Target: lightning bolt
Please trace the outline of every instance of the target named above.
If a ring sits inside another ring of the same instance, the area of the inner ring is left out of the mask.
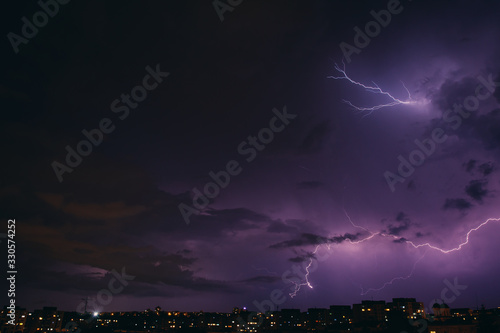
[[[369,235],[362,239],[354,241],[347,238],[345,239],[351,244],[358,244],[370,240],[376,236],[387,237],[406,243],[416,249],[424,247],[428,248],[420,258],[416,260],[409,274],[404,276],[395,277],[388,281],[378,288],[368,288],[366,291],[361,285],[361,295],[365,295],[370,292],[379,291],[399,280],[407,280],[412,276],[418,263],[424,258],[428,250],[430,249],[438,251],[444,254],[448,254],[460,250],[469,243],[471,233],[478,230],[491,222],[500,222],[500,218],[489,218],[487,219],[476,227],[470,229],[466,234],[465,241],[453,248],[446,250],[430,244],[431,243],[416,244],[412,241],[393,235],[380,232],[373,232],[362,226],[355,224],[345,209],[344,208],[344,213],[350,223],[353,227],[361,229],[367,232]],[[291,298],[295,297],[302,287],[306,286],[313,289],[313,287],[309,280],[310,271],[309,271],[315,256],[311,256],[309,263],[305,269],[306,272],[304,282],[298,283],[289,279],[290,282],[294,284],[294,291],[289,294]],[[312,253],[313,254],[317,253],[318,250],[321,245],[317,245]],[[325,244],[328,248],[330,251],[330,244]]]
[[[367,116],[373,113],[373,112],[382,108],[395,106],[398,105],[402,105],[417,104],[418,102],[412,99],[410,92],[402,81],[401,82],[408,95],[408,98],[404,100],[397,98],[388,92],[383,90],[373,81],[373,86],[366,85],[360,82],[354,80],[347,75],[345,68],[345,64],[343,61],[343,69],[341,68],[335,62],[335,68],[342,76],[329,76],[326,78],[335,79],[343,79],[347,80],[353,84],[359,86],[372,93],[385,95],[389,98],[390,102],[369,107],[363,107],[357,106],[353,104],[347,100],[342,101],[346,103],[355,109],[362,112],[366,112],[364,116]]]
[[[365,291],[363,287],[360,284],[361,295],[365,295],[370,292],[375,291],[379,291],[390,285],[396,281],[401,280],[406,280],[410,278],[413,274],[415,270],[416,266],[425,256],[426,251],[414,264],[409,274],[405,276],[394,277],[394,278],[384,283],[381,287],[377,288],[370,288]],[[347,212],[344,207],[344,213],[348,220],[354,227],[362,229],[371,235],[361,240],[357,241],[347,240],[352,244],[358,244],[366,241],[371,239],[377,235],[386,236],[395,236],[393,235],[389,235],[378,232],[372,232],[366,228],[355,224],[352,220]]]
[[[312,289],[313,289],[313,287],[309,281],[308,279],[310,274],[309,269],[312,264],[312,258],[310,258],[310,262],[309,263],[306,267],[305,282],[299,283],[289,279],[287,280],[294,284],[294,290],[290,293],[289,294],[291,298],[294,298],[300,290],[302,286],[307,286]],[[319,246],[317,246],[315,250],[315,252],[316,252]]]
[[[371,235],[359,241],[353,241],[349,239],[347,240],[352,244],[357,244],[368,240],[374,237],[380,233],[374,233],[367,229],[367,228],[354,224],[354,223],[349,215],[345,209],[344,207],[344,213],[348,220],[351,224],[353,226],[356,228],[359,228],[369,233]]]
[[[449,254],[449,253],[461,250],[465,245],[469,243],[469,238],[471,233],[478,230],[489,223],[494,221],[499,223],[500,218],[489,218],[476,227],[471,229],[467,232],[465,241],[461,243],[456,247],[451,249],[445,250],[436,246],[429,244],[431,243],[415,244],[414,242],[392,235],[379,232],[374,233],[363,227],[357,225],[353,223],[346,210],[344,208],[344,212],[350,223],[355,227],[360,228],[370,233],[370,236],[363,239],[355,242],[348,240],[351,244],[357,244],[363,242],[372,238],[378,235],[385,237],[390,237],[397,240],[402,240],[416,249],[423,247],[439,251],[444,254]],[[427,251],[414,263],[412,270],[407,276],[396,277],[385,283],[379,288],[369,288],[365,292],[361,286],[361,295],[365,295],[372,291],[379,291],[390,285],[394,282],[398,280],[405,280],[410,278],[413,274],[416,266],[425,256]]]
[[[354,224],[350,217],[344,208],[344,212],[347,218],[352,225],[357,228],[360,228],[368,232],[371,235],[361,240],[354,241],[347,239],[351,244],[357,244],[363,242],[372,238],[377,235],[385,237],[390,237],[396,240],[403,241],[416,249],[423,247],[427,247],[431,249],[439,251],[445,254],[461,250],[465,245],[469,243],[470,234],[473,232],[478,230],[489,223],[494,221],[499,223],[500,218],[489,218],[480,224],[476,227],[471,229],[466,233],[466,237],[465,241],[461,243],[456,247],[451,249],[445,250],[436,246],[429,244],[431,243],[416,244],[413,242],[397,236],[380,232],[372,232],[368,229],[358,225]]]
[[[314,258],[314,254],[316,254],[321,245],[321,244],[316,246],[309,259],[309,263],[308,264],[305,268],[306,273],[304,277],[305,282],[298,283],[292,280],[288,279],[287,280],[291,282],[294,286],[294,290],[290,293],[289,294],[291,298],[295,297],[302,287],[305,286],[310,287],[308,288],[313,289],[313,287],[309,280],[310,271],[309,270],[313,262]],[[329,250],[330,250],[330,246],[329,244],[325,244],[328,249]]]
[[[386,287],[390,285],[394,282],[400,280],[406,280],[412,277],[413,274],[418,263],[424,258],[427,251],[426,251],[414,264],[409,274],[405,276],[395,277],[389,281],[385,282],[381,287],[377,288],[368,288],[365,292],[362,286],[360,286],[361,290],[361,295],[365,295],[369,293],[369,292],[373,292],[382,290]]]
[[[494,221],[499,223],[500,219],[500,218],[489,218],[476,227],[471,229],[467,232],[465,241],[460,244],[456,247],[448,250],[444,250],[438,247],[434,246],[429,243],[426,243],[417,245],[410,241],[406,240],[406,244],[407,243],[411,245],[415,248],[418,248],[426,246],[430,248],[441,252],[445,254],[461,250],[463,246],[467,245],[469,242],[469,237],[471,233],[478,230],[489,223]]]

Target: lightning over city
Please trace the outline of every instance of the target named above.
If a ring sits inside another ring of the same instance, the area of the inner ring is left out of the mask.
[[[428,243],[416,244],[412,241],[392,235],[381,232],[373,232],[366,228],[355,224],[352,220],[345,208],[343,210],[347,219],[353,227],[361,229],[370,235],[358,240],[345,239],[349,243],[355,245],[368,241],[376,236],[397,240],[398,242],[411,245],[413,248],[417,249],[424,247],[428,249],[435,250],[445,254],[460,250],[469,243],[469,238],[470,234],[485,226],[491,222],[499,222],[500,218],[489,218],[474,228],[472,228],[465,234],[465,241],[459,244],[455,248],[449,249],[443,249]],[[316,254],[321,245],[317,245],[311,255],[308,263],[305,267],[304,282],[299,283],[290,279],[286,280],[290,282],[294,285],[294,290],[290,293],[290,297],[295,297],[302,287],[306,286],[312,289],[313,287],[310,280],[310,271],[309,271],[314,259],[314,254]],[[428,251],[426,250],[414,263],[409,274],[405,276],[397,276],[384,283],[380,288],[367,288],[366,290],[360,285],[361,295],[365,295],[371,292],[381,291],[381,290],[399,280],[406,280],[412,277],[418,263],[424,258]],[[330,252],[331,249],[329,243],[322,245],[327,247]]]
[[[291,1],[249,1],[235,0],[142,2],[109,0],[104,3],[61,0],[8,1],[3,14],[4,47],[0,87],[2,106],[0,126],[3,177],[0,186],[0,244],[5,282],[0,313],[0,333],[254,333],[437,332],[500,332],[500,241],[500,36],[500,2],[463,0]]]
[[[314,259],[313,260],[313,256],[309,257],[309,262],[305,268],[305,272],[304,276],[305,282],[301,282],[299,283],[287,278],[287,281],[291,282],[294,286],[294,290],[289,294],[291,298],[295,297],[302,287],[305,286],[310,287],[308,288],[313,289],[313,287],[311,284],[309,280],[310,271],[309,271]],[[317,245],[312,253],[314,255],[318,250],[320,246],[321,245]]]

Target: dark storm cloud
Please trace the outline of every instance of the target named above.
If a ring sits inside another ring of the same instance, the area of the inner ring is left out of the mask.
[[[472,159],[465,163],[464,164],[465,170],[470,173],[473,171],[477,163],[477,161],[473,159]]]
[[[138,290],[133,286],[138,283],[148,285],[153,288],[165,285],[176,286],[191,290],[203,290],[224,289],[224,284],[218,281],[211,281],[203,278],[195,277],[193,271],[188,268],[198,259],[182,256],[177,254],[161,253],[152,249],[128,247],[124,246],[120,248],[94,246],[92,251],[82,251],[77,247],[82,245],[71,241],[54,244],[48,241],[43,247],[33,241],[27,241],[23,250],[23,263],[25,260],[25,274],[22,278],[22,283],[29,287],[34,287],[39,289],[64,291],[75,290],[76,285],[80,291],[92,291],[96,292],[108,282],[107,274],[103,277],[96,276],[93,272],[71,272],[73,266],[69,266],[65,263],[83,264],[103,270],[110,271],[115,270],[120,272],[124,268],[127,275],[135,276],[130,288],[126,287],[126,293],[133,293]],[[32,274],[36,275],[38,279],[31,279]],[[53,261],[41,260],[51,257]],[[42,230],[38,230],[38,234],[44,234]],[[59,251],[62,246],[66,251]],[[44,264],[33,264],[37,262]]]
[[[254,277],[240,281],[237,282],[248,283],[274,283],[281,280],[281,277],[277,276],[258,276]]]
[[[462,198],[457,198],[455,199],[447,198],[443,206],[443,209],[447,210],[448,209],[457,209],[461,211],[464,211],[473,207],[473,205],[468,201]]]
[[[0,197],[3,205],[11,205],[11,212],[18,212],[17,218],[24,218],[21,240],[24,244],[20,257],[26,258],[26,276],[38,275],[37,279],[21,279],[20,283],[41,290],[96,292],[108,281],[104,278],[97,279],[91,274],[68,274],[63,271],[68,265],[87,266],[109,271],[126,267],[127,274],[138,276],[125,292],[136,295],[169,295],[165,288],[180,288],[186,291],[218,291],[232,292],[231,281],[219,281],[197,276],[192,267],[197,260],[190,249],[179,250],[174,253],[166,253],[154,247],[143,247],[145,235],[165,233],[165,240],[197,239],[201,240],[218,239],[221,243],[230,232],[269,228],[277,232],[296,232],[297,228],[291,227],[280,221],[275,221],[264,215],[245,208],[223,209],[207,209],[203,215],[194,216],[192,225],[188,228],[181,219],[177,205],[185,199],[185,194],[174,195],[158,190],[143,177],[141,171],[123,164],[117,170],[114,177],[108,177],[103,169],[112,169],[108,162],[98,168],[82,169],[83,174],[92,171],[93,182],[83,182],[80,177],[66,183],[78,190],[73,193],[38,192],[31,194],[29,188],[13,185],[11,191],[19,200],[13,201],[24,205],[8,203],[16,197]],[[140,188],[141,196],[132,195],[133,188]],[[32,262],[45,262],[43,267],[33,266]],[[51,267],[56,264],[61,267],[59,271]]]
[[[438,121],[439,125],[443,128],[447,129],[447,134],[454,135],[458,135],[460,139],[468,140],[475,139],[481,142],[486,150],[492,150],[500,148],[500,109],[495,109],[481,115],[478,111],[466,112],[468,115],[463,118],[460,124],[457,128],[452,129],[449,123],[444,122],[442,119]],[[466,77],[456,81],[448,78],[441,86],[437,92],[432,95],[432,103],[438,107],[444,113],[450,110],[454,110],[454,105],[463,105],[464,99],[469,96],[474,96],[476,89],[480,83],[476,77]],[[475,168],[477,161],[469,160],[464,166],[468,172]],[[479,103],[479,110],[485,108]],[[494,87],[496,94],[499,90],[498,87]],[[498,80],[492,84],[498,86]]]
[[[307,253],[297,255],[296,257],[289,258],[288,260],[292,262],[299,263],[306,261],[312,258],[315,258],[315,254],[311,252],[305,252]]]
[[[282,221],[272,221],[267,228],[267,231],[273,233],[289,233],[296,232],[298,228],[289,225],[285,223]]]
[[[110,202],[82,202],[65,198],[61,195],[46,193],[37,194],[41,201],[48,205],[47,209],[53,214],[65,215],[67,224],[71,219],[88,221],[94,220],[103,227],[111,230],[119,225],[120,232],[114,235],[125,235],[131,232],[137,235],[149,233],[150,228],[154,228],[159,232],[164,231],[169,233],[170,237],[177,238],[181,235],[192,235],[194,232],[199,239],[205,239],[219,235],[224,232],[257,229],[271,226],[273,221],[267,216],[245,208],[219,209],[207,208],[203,214],[192,216],[192,223],[188,228],[181,219],[177,206],[184,198],[184,194],[174,195],[161,191],[153,190],[142,192],[148,198],[147,202],[142,198],[135,203],[131,200]],[[136,218],[141,218],[141,228],[137,229]],[[276,222],[275,227],[280,224]]]
[[[488,150],[495,150],[500,148],[500,109],[496,109],[484,115],[477,116],[474,114],[470,117],[470,121],[465,121],[461,128],[459,130],[463,136],[468,135],[465,133],[469,132],[482,142],[485,149]]]
[[[226,233],[253,229],[266,228],[273,232],[293,232],[298,227],[290,227],[282,222],[274,221],[267,216],[245,208],[217,209],[207,208],[203,215],[194,215],[192,219],[193,223],[188,227],[183,222],[177,205],[189,198],[187,193],[173,194],[158,190],[149,178],[144,175],[143,171],[128,164],[102,158],[97,154],[93,156],[103,164],[95,167],[90,159],[90,167],[79,169],[80,175],[63,183],[58,192],[50,191],[32,193],[30,187],[45,187],[40,183],[45,178],[40,178],[28,187],[14,184],[10,186],[12,195],[0,197],[0,204],[10,207],[10,211],[18,217],[28,220],[27,224],[38,224],[64,227],[73,225],[72,238],[87,244],[95,244],[103,242],[118,244],[129,241],[132,234],[137,237],[149,234],[153,229],[158,233],[165,233],[165,237],[177,240],[195,235],[199,239],[207,239],[220,236]],[[97,234],[90,226],[97,227],[101,231]],[[80,176],[89,177],[93,182],[88,182]],[[136,196],[138,190],[142,195]],[[136,223],[140,220],[140,228]],[[108,177],[111,172],[114,177]],[[71,193],[67,188],[72,188]],[[83,247],[83,251],[89,250]]]
[[[288,261],[296,263],[300,263],[308,261],[311,259],[316,259],[316,254],[315,252],[307,251],[307,250],[303,248],[298,247],[296,248],[292,248],[292,252],[297,255],[288,259]],[[328,244],[335,243],[340,242],[344,241],[340,239],[344,236],[339,236],[335,239],[332,238],[328,240]]]
[[[335,236],[329,239],[328,243],[337,243],[335,244],[341,243],[346,240],[351,240],[351,241],[355,240],[359,237],[360,233],[354,234],[346,233],[346,234],[338,236]]]
[[[278,219],[274,220],[269,219],[262,223],[261,222],[262,230],[267,232],[288,234],[292,236],[302,233],[312,233],[317,232],[317,225],[313,221],[304,219],[290,219],[282,220]]]
[[[396,235],[397,236],[401,234],[401,232],[408,230],[409,226],[409,223],[403,222],[403,223],[397,226],[391,225],[388,226],[388,233],[392,235]]]
[[[485,179],[480,179],[482,180],[474,180],[470,181],[468,185],[465,188],[465,192],[473,199],[479,202],[482,202],[483,198],[490,192],[484,187],[486,187],[488,183]]]
[[[315,189],[320,187],[324,184],[322,182],[316,181],[305,181],[297,183],[297,187],[299,189]]]
[[[63,202],[66,200],[62,194],[44,193],[38,193],[37,195],[46,203],[63,212],[78,218],[85,219],[95,220],[118,219],[137,215],[145,211],[147,207],[136,205],[138,206],[127,206],[124,202],[94,203]]]
[[[285,241],[275,244],[274,244],[269,247],[275,249],[293,247],[297,246],[314,245],[323,244],[327,242],[328,238],[312,234],[307,233],[303,233],[300,237],[301,238],[290,240]]]
[[[23,285],[41,290],[73,291],[77,290],[82,293],[95,293],[106,286],[112,276],[109,272],[103,276],[99,276],[94,272],[71,272],[74,268],[83,265],[108,272],[115,270],[119,272],[124,268],[127,275],[135,276],[133,280],[124,290],[125,294],[137,295],[149,290],[156,290],[151,295],[163,295],[165,291],[164,287],[178,287],[187,291],[224,291],[231,292],[232,288],[226,281],[218,281],[196,276],[191,267],[198,259],[177,254],[161,252],[151,247],[115,246],[104,246],[85,244],[73,241],[59,241],[56,245],[46,236],[48,230],[33,228],[33,235],[27,234],[25,238],[21,264],[25,267],[25,272],[20,280]],[[80,251],[82,246],[90,247],[92,251]],[[31,279],[35,274],[38,279]]]
[[[491,161],[483,163],[479,165],[477,164],[480,163],[476,160],[472,159],[467,162],[463,164],[464,167],[467,172],[471,174],[474,174],[475,169],[476,170],[480,172],[482,176],[487,176],[493,173],[494,171],[494,165]]]
[[[354,235],[354,234],[347,233],[343,235],[331,237],[331,238],[316,235],[308,233],[303,233],[299,238],[285,241],[271,245],[270,248],[277,249],[293,247],[302,246],[312,245],[331,244],[336,244],[341,243],[346,240],[355,240],[359,237],[359,233]]]
[[[196,237],[203,239],[218,236],[224,233],[251,230],[264,229],[276,222],[268,216],[251,210],[246,208],[218,209],[211,209],[206,209],[204,213],[191,219],[192,222],[189,226],[189,228],[185,228],[181,225],[177,231],[184,235],[196,233]]]
[[[399,236],[402,232],[407,230],[411,227],[412,223],[409,217],[403,212],[399,212],[396,217],[395,220],[399,223],[395,224],[389,224],[384,232],[392,235]]]
[[[407,215],[403,212],[399,212],[396,217],[396,221],[401,222],[407,222],[405,221],[410,222],[410,221]]]
[[[289,258],[288,260],[292,262],[299,263],[306,261],[309,258],[307,258],[303,256],[296,256],[298,257]]]
[[[447,134],[452,135],[457,135],[460,139],[467,140],[477,140],[482,143],[485,150],[496,150],[500,148],[500,109],[495,109],[485,114],[479,115],[475,113],[471,113],[467,119],[463,120],[460,127],[455,130],[450,128],[449,125],[443,122],[441,124],[442,128],[447,128]]]
[[[467,77],[457,81],[451,79],[447,79],[441,86],[438,92],[435,93],[432,99],[432,103],[437,106],[440,110],[445,111],[449,109],[453,109],[454,104],[462,104],[464,98],[468,96],[473,94],[478,83],[477,79],[471,77]]]
[[[404,243],[408,240],[407,239],[402,237],[403,238],[400,238],[392,241],[395,243]]]
[[[478,170],[484,175],[482,176],[487,176],[491,174],[494,170],[494,166],[492,162],[488,162],[481,164],[478,168]]]

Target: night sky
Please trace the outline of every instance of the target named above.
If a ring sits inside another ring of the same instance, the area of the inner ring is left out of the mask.
[[[42,8],[36,1],[10,1],[2,11],[1,121],[2,171],[0,194],[2,232],[7,233],[7,219],[16,219],[16,305],[30,309],[51,306],[75,312],[84,296],[95,300],[94,311],[141,310],[156,307],[185,311],[230,311],[234,306],[254,308],[268,299],[279,299],[279,308],[326,307],[333,304],[352,304],[368,299],[389,301],[394,297],[414,297],[428,308],[431,301],[446,298],[450,307],[500,306],[499,220],[491,220],[466,236],[489,218],[500,218],[498,198],[500,187],[500,4],[496,1],[283,1],[181,1],[64,1],[50,8],[53,17],[38,15],[38,32],[22,27]],[[373,110],[355,110],[392,102],[390,96],[374,93],[339,76],[335,63],[356,83],[379,87],[404,103]],[[106,305],[100,301],[117,271],[131,276]],[[2,272],[6,272],[7,242],[2,238]],[[370,38],[364,28],[376,15],[383,24],[368,24]],[[2,292],[2,304],[7,304],[6,292]]]

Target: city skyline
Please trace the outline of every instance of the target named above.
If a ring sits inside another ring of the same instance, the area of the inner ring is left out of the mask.
[[[325,307],[292,308],[281,307],[271,310],[264,307],[265,311],[260,311],[258,308],[250,306],[235,306],[225,311],[206,311],[202,309],[195,311],[187,311],[182,309],[172,308],[164,308],[157,304],[154,306],[152,305],[145,309],[138,309],[126,311],[109,310],[101,307],[101,311],[93,311],[97,309],[92,306],[93,301],[88,302],[87,309],[83,307],[78,307],[78,309],[61,309],[53,304],[49,304],[36,308],[29,309],[20,305],[16,305],[16,309],[22,309],[31,312],[45,308],[54,308],[58,311],[67,312],[74,312],[82,314],[93,314],[93,315],[105,313],[123,312],[128,313],[150,311],[154,311],[159,308],[164,312],[193,313],[204,312],[227,313],[232,313],[236,309],[244,311],[260,313],[271,312],[278,312],[284,310],[298,310],[302,312],[306,312],[311,309],[328,309],[332,307],[350,307],[352,311],[353,305],[361,305],[368,302],[382,302],[386,305],[393,303],[397,300],[414,300],[418,303],[422,303],[426,314],[433,314],[432,306],[428,307],[421,302],[417,298],[407,297],[395,297],[390,300],[374,299],[366,299],[362,300],[358,303],[348,304],[331,304]],[[485,308],[483,304],[463,307],[451,307],[445,303],[440,303],[440,308],[459,309],[469,309],[472,311],[478,311],[482,309],[500,309],[500,306],[489,308]]]
[[[54,307],[45,307],[31,311],[20,308],[16,309],[17,321],[13,327],[14,318],[7,322],[6,317],[13,317],[13,312],[5,308],[0,313],[0,326],[3,332],[38,332],[42,333],[57,332],[129,332],[157,332],[174,331],[189,332],[203,330],[214,332],[275,332],[292,330],[296,332],[320,331],[327,332],[363,332],[370,328],[375,331],[386,332],[396,331],[401,332],[446,332],[450,330],[458,332],[491,332],[498,330],[500,323],[498,319],[500,308],[475,310],[465,308],[451,309],[447,306],[434,304],[432,313],[425,313],[423,303],[413,298],[394,298],[391,302],[367,300],[351,305],[332,305],[328,308],[310,308],[305,311],[298,309],[282,309],[277,311],[253,312],[244,308],[234,307],[231,312],[188,312],[165,310],[158,306],[153,309],[130,312],[74,312],[61,311]]]

